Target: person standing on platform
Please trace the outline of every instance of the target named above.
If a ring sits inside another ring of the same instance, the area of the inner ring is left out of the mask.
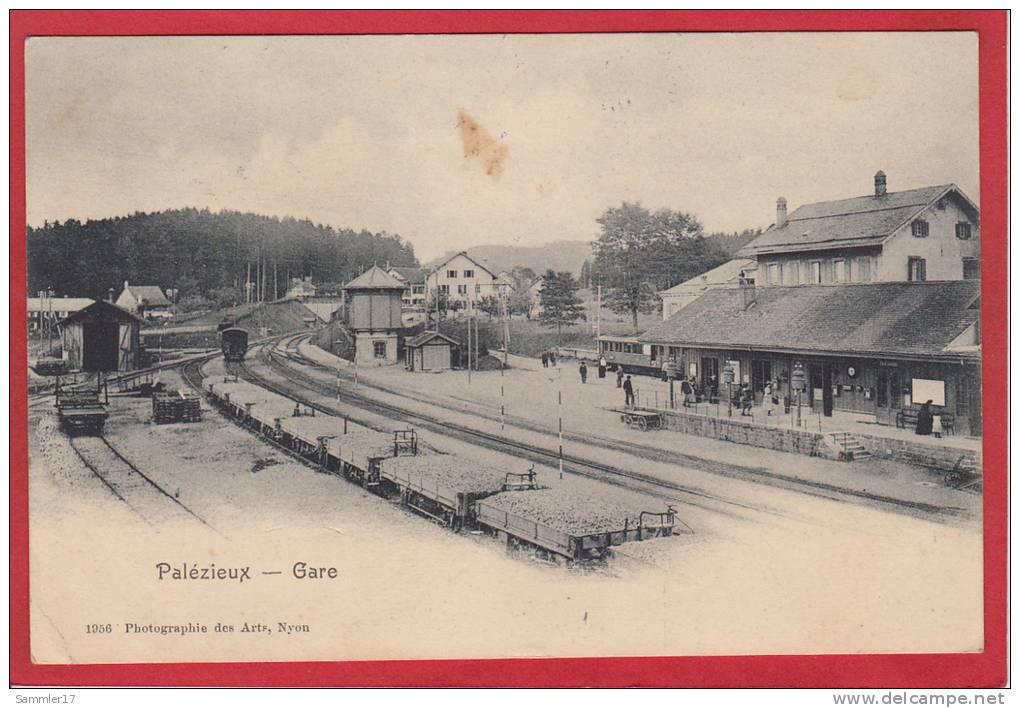
[[[586,363],[582,360],[579,367],[579,372],[582,385],[586,383],[587,375],[587,368]]]
[[[549,364],[549,353],[544,351],[543,351],[541,355],[541,359],[543,368],[548,368]]]
[[[606,375],[607,366],[607,362],[604,356],[599,359],[598,366],[598,376],[600,379],[604,379]]]
[[[921,406],[918,412],[915,433],[918,435],[931,435],[933,424],[932,401],[930,398]]]
[[[625,395],[625,407],[632,407],[634,404],[634,393],[632,380],[630,375],[627,375],[623,384],[623,388]]]
[[[616,376],[616,384],[617,388],[622,388],[624,378],[624,374],[622,368],[618,365]]]

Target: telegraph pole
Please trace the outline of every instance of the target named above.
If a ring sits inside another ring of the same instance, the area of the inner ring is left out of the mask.
[[[563,411],[562,388],[562,368],[557,368],[558,386],[558,439],[559,444],[558,451],[558,456],[559,478],[563,480]]]

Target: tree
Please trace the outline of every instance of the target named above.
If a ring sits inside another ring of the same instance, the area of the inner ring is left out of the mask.
[[[540,292],[540,302],[542,311],[538,317],[543,325],[550,326],[556,325],[557,335],[561,337],[563,325],[571,325],[585,319],[583,304],[581,299],[577,295],[579,285],[571,273],[564,271],[557,273],[550,269],[545,272],[543,286]]]
[[[580,282],[582,287],[589,290],[592,286],[592,271],[590,262],[586,259],[582,265],[580,275]]]
[[[639,204],[624,202],[621,207],[610,207],[597,221],[602,232],[594,245],[595,263],[588,271],[608,290],[605,297],[606,305],[615,312],[631,315],[634,332],[638,327],[638,314],[654,312],[659,302],[657,292],[709,270],[728,260],[729,256],[715,245],[706,242],[701,225],[693,215],[667,209],[650,212]]]
[[[477,301],[476,306],[483,312],[489,315],[490,320],[494,316],[501,314],[502,307],[500,299],[492,295],[486,295],[481,300]]]
[[[510,316],[517,314],[530,317],[533,301],[530,290],[527,286],[515,288],[511,293],[509,299],[509,312]]]

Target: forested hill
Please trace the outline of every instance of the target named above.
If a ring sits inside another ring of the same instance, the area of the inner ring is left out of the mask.
[[[266,274],[266,296],[284,295],[289,277],[311,275],[316,283],[344,283],[375,263],[418,266],[413,247],[396,235],[334,228],[292,218],[279,218],[229,211],[214,212],[189,208],[82,222],[71,220],[27,229],[29,294],[51,287],[58,295],[104,297],[110,287],[119,292],[125,281],[141,285],[159,285],[162,289],[179,288],[181,298],[206,296],[218,290],[242,288],[250,267],[253,282],[261,252]]]

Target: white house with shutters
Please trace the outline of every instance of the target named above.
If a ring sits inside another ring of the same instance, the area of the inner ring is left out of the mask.
[[[487,266],[478,260],[471,257],[465,252],[460,252],[432,269],[426,279],[426,288],[430,302],[434,300],[436,294],[445,295],[452,309],[453,303],[460,303],[463,312],[470,314],[477,314],[477,302],[488,296],[504,296],[509,294],[511,287]]]

